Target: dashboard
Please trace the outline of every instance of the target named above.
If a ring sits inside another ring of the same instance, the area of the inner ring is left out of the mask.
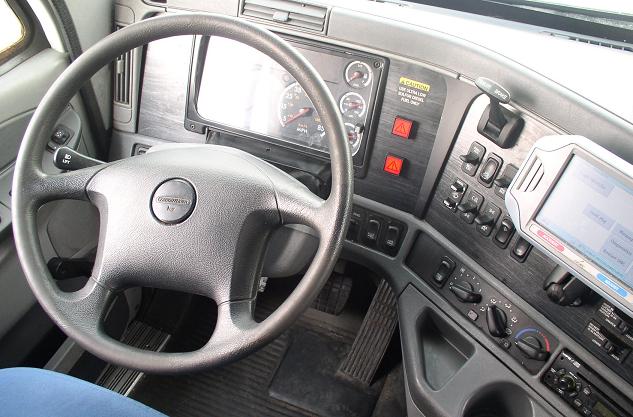
[[[626,163],[633,162],[633,124],[594,103],[598,101],[619,112],[621,96],[588,100],[575,89],[577,78],[591,79],[592,66],[577,67],[572,59],[594,57],[605,65],[628,65],[630,57],[623,52],[539,34],[543,29],[448,13],[438,8],[351,0],[344,6],[321,1],[324,23],[316,29],[299,28],[270,19],[245,15],[244,2],[148,1],[120,0],[114,13],[118,24],[126,25],[143,16],[186,9],[222,13],[256,21],[284,37],[312,63],[330,88],[345,122],[356,171],[354,207],[342,258],[365,265],[386,277],[397,296],[409,415],[476,417],[480,397],[502,405],[491,414],[511,417],[581,415],[604,417],[633,415],[633,323],[627,307],[602,284],[592,285],[577,267],[554,257],[547,246],[530,235],[518,208],[508,202],[541,138],[580,135]],[[278,63],[247,47],[219,38],[181,37],[157,42],[129,56],[138,67],[137,88],[127,108],[133,117],[117,119],[126,105],[116,102],[112,159],[143,153],[151,146],[172,142],[216,143],[246,150],[298,177],[317,193],[328,195],[328,137],[304,92]],[[553,177],[530,217],[568,245],[593,253],[592,263],[611,274],[624,291],[631,292],[631,246],[621,244],[633,227],[628,220],[630,187],[608,180],[623,197],[591,198],[601,172],[586,169],[583,158],[564,159],[567,172]],[[479,77],[494,81],[508,97],[480,87]],[[604,249],[627,258],[626,269],[603,256]],[[529,406],[502,408],[507,396]],[[556,73],[573,67],[566,87]],[[507,46],[511,39],[526,46],[520,52]],[[441,371],[423,352],[435,352]],[[547,63],[535,51],[549,50]],[[618,170],[630,175],[629,165]],[[595,237],[604,228],[604,240]]]

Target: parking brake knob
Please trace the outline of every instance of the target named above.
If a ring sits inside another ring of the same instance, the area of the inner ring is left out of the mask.
[[[509,110],[503,108],[500,104],[506,104],[510,103],[510,94],[506,89],[496,82],[487,78],[480,77],[475,80],[475,84],[482,92],[488,96],[490,103],[483,113],[477,127],[478,132],[489,139],[502,148],[509,148],[513,146],[521,131],[524,124],[523,119]]]

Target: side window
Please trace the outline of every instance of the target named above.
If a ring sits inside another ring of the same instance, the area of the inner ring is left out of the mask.
[[[7,0],[0,0],[0,29],[0,63],[4,62],[18,52],[27,39],[27,29],[15,12],[7,2]]]

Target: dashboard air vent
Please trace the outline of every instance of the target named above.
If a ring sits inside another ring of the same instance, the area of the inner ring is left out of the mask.
[[[131,85],[131,51],[128,52],[116,58],[114,64],[114,87],[113,96],[116,103],[128,106],[130,105]],[[116,29],[119,30],[124,26],[117,25]]]
[[[518,186],[518,190],[522,192],[531,192],[535,190],[539,184],[544,174],[544,170],[543,165],[541,161],[538,157],[535,157],[530,168],[525,175]]]
[[[255,18],[317,32],[324,32],[327,13],[327,7],[315,5],[307,3],[290,0],[244,0],[241,11],[242,16]]]
[[[566,39],[572,41],[594,45],[629,52],[633,52],[633,46],[626,45],[624,44],[603,39],[587,37],[578,36],[576,35],[559,33],[546,31],[545,34],[558,38]]]

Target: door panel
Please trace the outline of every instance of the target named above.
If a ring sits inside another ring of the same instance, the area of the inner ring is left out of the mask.
[[[32,362],[33,352],[39,352],[42,345],[50,346],[51,335],[58,339],[62,336],[37,303],[24,277],[16,252],[11,231],[10,201],[13,167],[24,132],[38,104],[48,89],[69,63],[67,54],[48,48],[38,52],[0,76],[0,367],[23,365],[44,365]],[[91,251],[96,245],[98,219],[91,205],[81,202],[55,202],[44,207],[37,216],[43,253],[47,259],[55,256],[66,257],[81,256]],[[72,129],[74,133],[69,145],[84,152],[95,147],[83,126],[87,126],[83,104],[77,95],[59,122]],[[52,164],[52,152],[46,152],[42,167],[47,171],[55,170]],[[31,25],[33,30],[41,30],[38,25]]]

